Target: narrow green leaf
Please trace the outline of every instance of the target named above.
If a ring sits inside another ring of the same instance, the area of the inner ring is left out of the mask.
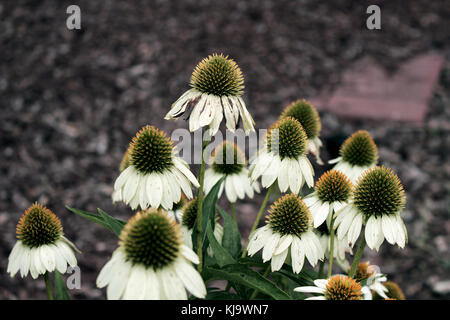
[[[67,289],[66,284],[63,279],[61,274],[56,270],[55,271],[55,278],[54,276],[55,282],[55,299],[58,300],[70,300],[70,296]]]
[[[72,212],[88,220],[92,221],[105,227],[109,229],[109,224],[105,222],[102,218],[102,217],[92,213],[78,209],[69,207],[70,206],[66,206],[67,209]]]
[[[224,220],[224,232],[222,242],[222,246],[235,258],[239,257],[242,249],[241,242],[241,236],[238,227],[230,215],[217,205],[217,209],[222,216]]]
[[[123,220],[116,219],[112,217],[102,210],[103,209],[98,208],[97,210],[103,219],[108,225],[110,230],[114,232],[116,235],[120,235],[121,232],[126,222],[122,221]]]
[[[219,243],[216,239],[213,233],[212,228],[210,223],[208,223],[206,230],[206,232],[210,245],[212,248],[214,255],[215,258],[217,262],[220,267],[231,264],[235,264],[236,262],[229,252],[224,249]]]
[[[291,298],[287,293],[277,287],[274,283],[267,279],[257,272],[244,265],[238,264],[232,264],[234,265],[229,265],[219,268],[209,267],[204,269],[203,273],[204,279],[219,279],[232,281],[243,284],[259,291],[277,300],[287,300]]]

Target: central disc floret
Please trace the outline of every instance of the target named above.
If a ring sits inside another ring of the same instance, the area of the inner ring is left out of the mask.
[[[375,270],[374,269],[369,263],[365,262],[360,262],[357,267],[355,273],[356,274],[352,277],[357,281],[360,282],[367,279],[375,274]]]
[[[26,246],[32,248],[55,243],[62,235],[63,229],[60,221],[52,211],[36,203],[35,203],[25,211],[18,223],[16,230],[17,238]]]
[[[240,96],[243,94],[244,82],[243,76],[240,69],[234,60],[228,58],[228,56],[213,54],[202,60],[196,67],[192,75],[190,83],[191,86],[200,92],[217,96]]]
[[[216,148],[213,154],[213,159],[212,168],[215,172],[227,175],[240,173],[245,166],[246,162],[245,156],[239,148],[234,144],[230,142],[226,141],[220,145]]]
[[[149,174],[155,172],[161,173],[165,170],[170,168],[173,164],[172,159],[172,141],[160,130],[152,126],[147,125],[141,129],[133,139],[130,145],[129,152],[129,162],[140,172],[144,174]]]
[[[270,208],[269,213],[266,219],[272,230],[282,235],[290,234],[291,235],[295,235],[300,237],[302,233],[306,232],[311,227],[313,219],[311,214],[308,208],[300,198],[293,194],[287,194],[275,202]]]
[[[267,146],[268,150],[277,154],[282,158],[289,158],[298,159],[300,156],[305,154],[307,150],[307,137],[302,125],[298,121],[291,117],[286,117],[277,122],[269,129],[267,137]]]
[[[382,166],[367,170],[359,180],[354,193],[354,203],[360,212],[362,212],[367,219],[371,216],[380,217],[384,215],[392,215],[398,213],[404,207],[406,199],[403,187],[397,175],[389,168]]]
[[[348,163],[354,166],[370,166],[376,163],[378,156],[378,151],[376,145],[373,140],[371,136],[368,132],[364,130],[360,130],[352,134],[343,144],[340,151],[343,160]]]
[[[315,189],[320,200],[324,202],[336,202],[338,201],[343,202],[347,201],[350,197],[351,193],[352,185],[349,179],[342,172],[335,170],[330,170],[323,174],[316,184]]]
[[[308,138],[311,139],[318,136],[320,132],[321,128],[320,116],[314,106],[307,101],[303,99],[295,101],[288,105],[281,115],[280,119],[288,117],[292,117],[300,122]]]
[[[169,218],[165,212],[154,209],[147,211],[140,211],[133,217],[129,221],[123,229],[120,235],[120,244],[124,249],[127,259],[136,264],[142,264],[147,268],[160,269],[170,264],[177,258],[181,243],[181,236],[178,226],[174,220]]]
[[[181,221],[181,225],[185,226],[188,230],[192,230],[194,226],[196,221],[198,209],[198,202],[197,198],[192,199],[192,200],[185,204],[182,210],[183,215],[182,216]]]
[[[338,275],[329,278],[328,282],[326,286],[325,298],[328,300],[361,300],[362,298],[361,285],[353,279],[346,276]]]

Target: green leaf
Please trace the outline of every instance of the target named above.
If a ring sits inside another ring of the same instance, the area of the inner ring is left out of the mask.
[[[230,215],[218,206],[216,206],[219,212],[222,216],[224,220],[224,232],[222,242],[222,246],[235,258],[239,257],[242,249],[241,242],[241,236],[237,226],[235,222]]]
[[[102,210],[103,209],[98,208],[97,210],[103,219],[108,225],[110,230],[114,232],[116,235],[120,235],[121,232],[126,222],[116,219],[112,217]]]
[[[203,274],[204,278],[209,280],[218,279],[233,281],[247,286],[257,290],[277,300],[286,300],[291,298],[287,293],[280,289],[272,282],[257,272],[241,264],[234,264],[232,265],[228,265],[221,268],[208,267],[204,269]]]
[[[224,177],[218,181],[205,197],[203,201],[202,210],[202,237],[203,251],[205,251],[208,244],[206,232],[207,223],[210,221],[213,227],[215,225],[216,209],[216,205],[221,184],[224,179]],[[197,237],[197,223],[194,224],[192,235],[192,242],[194,246],[194,251],[196,251]]]
[[[54,276],[55,282],[55,299],[58,300],[70,300],[70,296],[67,289],[66,284],[59,271],[55,270],[55,278]]]
[[[102,217],[92,213],[78,209],[69,207],[70,206],[66,206],[67,209],[72,212],[84,218],[94,222],[103,226],[109,229],[109,225],[102,219]]]
[[[212,228],[210,223],[208,223],[206,230],[206,232],[210,245],[212,248],[215,257],[217,262],[220,267],[231,264],[235,264],[236,262],[229,252],[224,249],[219,243],[216,239],[213,233]]]

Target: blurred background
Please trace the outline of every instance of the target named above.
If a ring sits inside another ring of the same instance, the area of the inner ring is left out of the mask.
[[[187,89],[192,70],[203,57],[215,52],[223,52],[237,61],[245,77],[245,100],[259,130],[270,126],[289,102],[299,98],[311,99],[319,109],[323,126],[321,137],[326,146],[321,154],[324,160],[334,158],[342,141],[354,131],[365,128],[372,134],[379,148],[380,163],[393,167],[404,184],[407,194],[407,205],[403,214],[409,235],[409,243],[403,250],[384,243],[379,252],[365,251],[365,259],[376,265],[403,289],[407,299],[448,299],[450,295],[450,110],[449,106],[450,94],[450,3],[446,1],[352,1],[276,0],[246,1],[233,0],[145,1],[6,1],[0,4],[0,299],[45,299],[44,281],[8,277],[6,273],[8,255],[15,242],[15,226],[24,210],[37,200],[51,209],[62,219],[65,233],[83,251],[78,257],[81,273],[81,289],[71,291],[72,297],[78,299],[104,299],[105,293],[95,287],[95,278],[117,245],[117,240],[110,232],[67,211],[65,205],[93,212],[99,207],[117,218],[128,219],[133,213],[125,206],[111,204],[111,194],[121,158],[131,138],[143,125],[152,124],[170,133],[179,126],[187,128],[186,123],[162,120],[172,103]],[[237,206],[242,234],[246,236],[261,201],[260,197],[239,202]],[[381,30],[366,29],[366,7],[376,3],[381,9]],[[68,30],[66,7],[76,3],[81,9],[81,30]],[[330,167],[326,165],[315,169],[317,176]]]

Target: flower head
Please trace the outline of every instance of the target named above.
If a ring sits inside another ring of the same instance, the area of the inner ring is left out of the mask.
[[[246,195],[252,199],[254,195],[254,191],[259,192],[259,183],[250,181],[248,170],[246,164],[247,162],[244,154],[237,145],[229,141],[225,141],[215,148],[211,159],[210,168],[207,169],[205,173],[205,193],[208,193],[220,179],[225,178],[220,188],[218,196],[220,197],[224,190],[229,201],[233,204],[238,198],[243,200]]]
[[[377,147],[369,133],[364,130],[359,130],[351,135],[342,145],[340,149],[340,157],[332,160],[328,163],[337,163],[334,168],[336,170],[340,170],[348,176],[352,182],[355,182],[360,175],[367,169],[374,167],[376,165],[378,158],[378,152]]]
[[[193,88],[186,92],[173,104],[171,109],[167,114],[165,119],[176,119],[186,113],[189,114],[189,127],[190,131],[195,131],[201,127],[210,126],[212,136],[218,131],[222,118],[225,116],[227,128],[234,132],[240,116],[242,117],[244,129],[247,135],[250,131],[254,131],[254,122],[251,116],[247,110],[244,102],[241,97],[243,93],[244,85],[244,81],[242,73],[235,61],[222,54],[213,54],[202,60],[195,68],[191,78],[190,85]]]
[[[129,164],[121,173],[115,181],[113,199],[115,201],[123,201],[134,209],[140,206],[143,210],[150,206],[155,208],[162,207],[169,210],[173,208],[173,204],[180,201],[182,192],[189,198],[192,198],[191,183],[198,187],[199,185],[195,177],[191,172],[187,163],[176,156],[172,141],[161,131],[152,126],[145,126],[139,131],[130,144],[128,151],[127,161]]]
[[[346,205],[350,199],[352,194],[352,185],[349,179],[342,172],[335,170],[330,170],[323,174],[316,183],[314,192],[307,196],[304,200],[308,206],[314,218],[314,227],[316,228],[320,226],[326,219],[328,223],[334,211],[338,211]]]
[[[404,300],[406,299],[404,294],[400,287],[399,288],[398,284],[392,281],[387,281],[382,284],[387,290],[385,293],[388,298],[388,299],[395,300]],[[385,297],[379,294],[375,291],[373,293],[373,300],[387,299]]]
[[[364,284],[362,288],[363,295],[365,300],[372,300],[373,296],[372,292],[376,292],[376,294],[384,298],[389,298],[386,294],[388,291],[383,284],[387,279],[386,276],[376,271],[376,266],[370,264],[370,262],[360,262],[357,267],[353,278],[362,284]]]
[[[319,154],[322,143],[319,138],[321,127],[321,123],[319,114],[316,109],[311,103],[304,99],[300,99],[302,100],[297,100],[288,105],[281,114],[280,119],[291,117],[297,120],[302,126],[305,131],[308,141],[309,141],[308,146],[309,151],[316,156],[317,161],[322,164]]]
[[[349,277],[342,275],[336,275],[326,279],[318,279],[314,281],[314,286],[308,286],[298,287],[293,290],[297,292],[310,293],[318,293],[322,295],[318,296],[307,298],[307,300],[362,300],[362,296],[361,285],[355,280]]]
[[[305,181],[311,188],[314,184],[313,178],[314,172],[312,166],[306,156],[308,146],[308,142],[305,131],[299,122],[291,117],[287,117],[280,120],[271,127],[268,131],[265,145],[259,152],[253,161],[250,167],[250,172],[252,180],[257,180],[261,175],[263,187],[267,188],[277,181],[279,187],[282,192],[286,192],[288,188],[297,195]]]
[[[407,233],[406,228],[400,214],[405,204],[406,199],[403,187],[400,181],[393,171],[389,168],[383,166],[370,169],[364,172],[358,181],[354,191],[353,202],[348,205],[337,213],[336,223],[338,238],[342,239],[346,235],[350,243],[354,244],[360,233],[363,222],[366,226],[365,231],[365,240],[370,248],[378,250],[385,238],[391,244],[398,244],[402,249],[407,241]]]
[[[26,277],[29,271],[35,280],[39,275],[48,272],[52,272],[56,269],[61,273],[65,273],[67,269],[67,265],[74,267],[77,263],[73,250],[76,250],[73,244],[63,236],[63,230],[61,222],[52,211],[37,203],[33,203],[24,213],[20,219],[16,229],[17,241],[10,254],[7,272],[8,271],[12,277],[20,270],[21,277]]]
[[[127,222],[120,235],[119,248],[115,250],[111,259],[102,269],[97,279],[97,287],[102,288],[107,286],[107,299],[187,299],[186,289],[196,296],[202,298],[206,295],[206,289],[201,277],[191,263],[198,263],[198,257],[193,251],[183,244],[182,236],[178,224],[162,210],[152,209],[139,212]]]
[[[323,259],[323,250],[317,236],[313,231],[312,224],[312,217],[307,207],[299,197],[293,194],[288,194],[277,200],[271,207],[266,219],[266,226],[258,229],[251,235],[248,247],[248,254],[251,256],[261,249],[263,249],[262,256],[264,262],[271,260],[272,271],[276,271],[281,268],[289,252],[291,253],[292,265],[294,273],[299,273],[303,267],[305,256],[313,267],[318,261]]]

